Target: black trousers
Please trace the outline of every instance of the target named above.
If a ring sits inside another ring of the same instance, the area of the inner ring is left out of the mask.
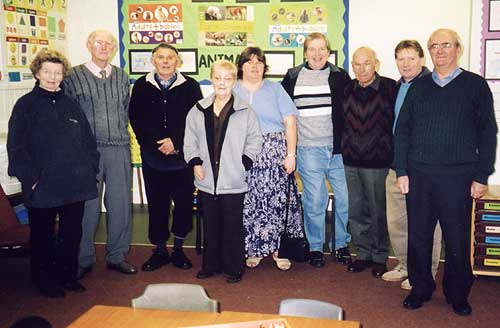
[[[31,272],[33,283],[40,284],[56,279],[62,282],[71,282],[76,280],[78,265],[78,255],[80,242],[82,234],[82,221],[84,210],[84,201],[74,203],[50,208],[38,208],[28,207],[30,231],[31,255]],[[55,234],[55,223],[56,215],[59,215],[59,228],[57,236]]]
[[[175,205],[173,213],[172,232],[177,237],[184,238],[192,230],[193,224],[193,208],[194,176],[191,168],[169,171],[158,171],[143,162],[142,167],[149,213],[149,231],[148,236],[151,243],[157,245],[166,243],[170,236],[169,221],[172,199]]]
[[[415,169],[408,169],[409,191],[407,196],[408,218],[408,267],[409,279],[412,286],[412,293],[423,296],[430,296],[435,288],[435,283],[431,272],[432,260],[433,236],[437,220],[441,225],[445,247],[445,264],[443,282],[443,292],[453,302],[462,302],[467,300],[473,281],[473,277],[470,262],[470,234],[472,199],[470,195],[470,189],[472,181],[472,174],[441,174],[422,172]]]
[[[244,193],[236,194],[227,194],[215,196],[204,192],[200,192],[201,205],[203,216],[203,228],[204,232],[203,247],[203,261],[202,266],[203,270],[210,272],[222,271],[229,275],[243,274],[245,267],[244,233],[243,222],[243,209]]]

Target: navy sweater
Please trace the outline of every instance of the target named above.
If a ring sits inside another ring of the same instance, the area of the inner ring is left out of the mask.
[[[421,170],[442,173],[459,173],[472,171],[476,182],[486,184],[489,175],[493,174],[497,140],[496,135],[498,130],[494,115],[493,100],[491,92],[485,80],[478,75],[464,70],[461,74],[444,87],[438,86],[433,80],[431,75],[424,76],[413,83],[405,99],[398,121],[395,134],[395,167],[398,176],[407,175],[406,169],[410,166]]]

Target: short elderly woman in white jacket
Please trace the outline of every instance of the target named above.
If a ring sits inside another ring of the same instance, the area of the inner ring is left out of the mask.
[[[211,68],[211,79],[215,92],[197,103],[188,113],[184,141],[184,154],[186,162],[194,169],[195,185],[200,191],[200,199],[204,215],[203,225],[204,235],[202,270],[197,273],[197,278],[202,279],[208,278],[219,272],[224,272],[227,276],[227,282],[236,283],[240,281],[244,272],[245,265],[244,234],[242,217],[244,196],[247,190],[246,175],[261,150],[262,137],[257,117],[248,105],[232,92],[236,82],[237,68],[233,63],[225,60],[214,62]]]

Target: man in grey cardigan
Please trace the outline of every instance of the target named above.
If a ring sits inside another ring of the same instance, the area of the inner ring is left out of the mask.
[[[107,237],[106,256],[107,268],[131,275],[137,272],[136,268],[125,260],[128,252],[131,239],[131,183],[130,140],[127,128],[128,124],[128,109],[130,86],[127,74],[120,68],[109,63],[116,50],[117,42],[113,35],[108,31],[98,30],[91,33],[88,38],[87,47],[91,55],[91,61],[74,67],[70,76],[65,82],[65,91],[77,101],[85,113],[96,139],[100,156],[99,167],[100,171],[97,177],[98,190],[100,197],[86,202],[82,226],[83,232],[80,248],[79,263],[79,278],[91,271],[96,259],[94,244],[94,237],[99,222],[101,198],[103,193],[103,185],[105,185],[104,202],[107,212]]]

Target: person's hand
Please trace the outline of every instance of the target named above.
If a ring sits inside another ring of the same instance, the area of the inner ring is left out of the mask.
[[[203,180],[205,176],[204,173],[204,171],[202,165],[195,165],[193,168],[194,173],[195,177],[199,180]]]
[[[170,155],[177,154],[178,152],[175,148],[171,139],[172,138],[165,138],[158,141],[157,140],[157,144],[161,144],[160,145],[158,148],[159,151],[166,155]]]
[[[284,162],[284,167],[287,174],[290,174],[294,172],[296,167],[296,157],[292,156],[286,156]]]
[[[475,181],[473,181],[471,185],[471,194],[470,194],[472,198],[477,199],[482,198],[485,194],[488,188],[488,186]]]
[[[398,177],[397,180],[396,184],[402,194],[407,194],[409,191],[409,180],[408,176],[400,176],[402,177]]]

